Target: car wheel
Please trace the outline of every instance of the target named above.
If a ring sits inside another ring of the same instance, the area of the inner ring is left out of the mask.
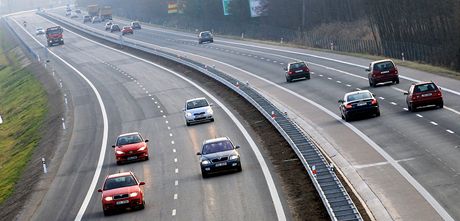
[[[145,159],[145,161],[148,161],[149,160],[149,156],[146,156]]]
[[[242,166],[241,165],[237,168],[237,172],[241,172],[242,170]]]
[[[145,201],[144,199],[142,205],[139,206],[140,211],[141,210],[145,209]]]
[[[416,108],[413,104],[411,104],[408,106],[408,110],[411,112],[415,112]]]
[[[380,111],[378,109],[375,114],[376,117],[379,117],[380,115]]]
[[[190,126],[191,124],[188,122],[186,122],[186,126]]]
[[[343,119],[347,122],[351,121],[350,120],[350,117],[345,114],[344,114],[343,118],[344,117]]]
[[[104,215],[105,216],[107,216],[111,215],[111,212],[107,210],[105,210],[103,211]]]
[[[116,161],[117,166],[118,165],[122,165],[122,162],[120,161]]]
[[[209,176],[207,173],[203,172],[202,173],[202,178],[208,178]]]
[[[345,119],[345,118],[343,114],[341,112],[341,117],[344,121]]]
[[[443,108],[443,101],[440,101],[437,106],[440,108]]]
[[[376,85],[373,81],[369,79],[369,83],[370,87],[375,87]]]
[[[209,42],[213,43],[215,41],[212,40]]]
[[[214,122],[214,118],[213,117],[210,121],[210,122]]]
[[[398,77],[396,80],[396,84],[399,84],[400,82]]]
[[[290,77],[286,77],[286,80],[288,83],[293,81],[292,80]]]

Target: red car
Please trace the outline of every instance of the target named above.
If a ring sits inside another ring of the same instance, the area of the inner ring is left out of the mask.
[[[115,156],[117,164],[119,165],[125,162],[137,160],[149,160],[148,146],[147,144],[148,140],[144,140],[139,132],[132,132],[134,133],[129,133],[118,136],[117,140],[115,145],[112,145],[115,151]]]
[[[368,73],[368,78],[370,87],[375,87],[378,83],[391,82],[398,84],[399,84],[399,79],[398,70],[396,66],[393,61],[389,59],[384,59],[386,60],[381,60],[372,62],[366,70]]]
[[[406,102],[408,106],[408,110],[414,112],[418,107],[430,105],[435,105],[439,107],[439,108],[443,108],[443,98],[441,90],[435,83],[431,82],[420,82],[414,83],[410,86],[408,92],[403,93],[408,96],[406,98]]]
[[[133,34],[133,30],[131,26],[124,26],[122,30],[122,35],[129,34]]]
[[[110,215],[113,211],[129,208],[144,209],[145,205],[144,194],[141,186],[146,184],[143,182],[139,182],[139,181],[132,172],[124,172],[122,173],[112,174],[106,177],[102,188],[97,191],[102,193],[102,203],[103,211],[105,216]]]

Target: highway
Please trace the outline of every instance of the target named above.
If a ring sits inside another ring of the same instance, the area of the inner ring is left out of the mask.
[[[397,85],[383,85],[376,88],[369,88],[366,74],[364,69],[371,61],[366,59],[315,51],[234,40],[216,37],[214,43],[198,45],[196,35],[144,26],[143,29],[125,37],[149,43],[154,47],[160,47],[210,65],[233,75],[243,82],[247,80],[255,87],[318,131],[326,141],[334,146],[336,152],[349,162],[351,174],[357,173],[366,183],[384,206],[393,219],[437,220],[443,218],[460,219],[460,207],[457,203],[460,199],[460,193],[458,189],[460,170],[459,156],[460,124],[460,98],[457,90],[460,86],[459,81],[406,68],[400,67],[401,83]],[[337,101],[346,93],[358,89],[369,89],[379,98],[382,116],[377,118],[368,118],[347,123],[340,121]],[[403,92],[409,88],[412,79],[437,81],[443,89],[445,109],[427,109],[412,113],[407,111]],[[284,78],[283,65],[293,60],[306,60],[314,72],[311,80],[295,82],[287,85]],[[336,116],[321,113],[305,100],[312,101]],[[104,24],[86,24],[102,31]],[[129,22],[115,19],[115,23],[125,25]]]
[[[165,69],[128,55],[109,49],[65,30],[65,45],[49,48],[53,53],[61,58],[61,62],[45,51],[32,37],[36,39],[42,44],[47,44],[44,36],[35,36],[35,27],[46,27],[53,26],[50,22],[33,13],[11,16],[10,22],[31,48],[39,52],[42,59],[48,57],[52,62],[67,91],[71,105],[73,125],[69,148],[62,158],[62,162],[42,202],[30,219],[35,220],[72,220],[79,216],[84,220],[100,220],[104,218],[101,206],[101,195],[90,187],[96,170],[100,168],[100,175],[97,179],[96,189],[100,187],[105,175],[122,171],[133,171],[141,181],[146,181],[145,190],[146,208],[141,211],[129,212],[110,217],[115,220],[145,220],[154,218],[160,220],[290,220],[286,207],[281,191],[275,192],[279,185],[270,183],[266,173],[262,171],[266,164],[260,164],[261,158],[257,157],[253,150],[259,147],[250,145],[247,132],[239,127],[233,115],[229,115],[228,109],[208,93]],[[236,144],[241,146],[240,153],[242,157],[243,172],[202,179],[197,155],[203,140],[227,135]],[[150,161],[136,162],[120,166],[116,165],[111,146],[119,134],[138,130],[149,141]],[[214,103],[215,122],[186,127],[182,110],[185,100],[195,97],[206,97]],[[26,35],[20,24],[24,20],[28,23],[26,30],[33,36]],[[88,207],[80,207],[88,194]]]

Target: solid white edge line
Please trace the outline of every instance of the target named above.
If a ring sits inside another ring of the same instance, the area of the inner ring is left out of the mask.
[[[88,206],[97,184],[100,175],[104,160],[105,156],[106,149],[108,136],[108,120],[105,106],[103,102],[100,94],[97,89],[91,81],[77,69],[69,63],[59,56],[52,51],[47,48],[39,41],[32,35],[21,25],[13,18],[11,18],[16,24],[34,40],[40,45],[45,48],[51,54],[57,58],[62,62],[69,67],[74,71],[82,78],[86,81],[96,95],[99,105],[101,109],[103,121],[103,134],[100,154],[94,175],[87,193],[74,221],[80,221],[82,218],[87,207]]]

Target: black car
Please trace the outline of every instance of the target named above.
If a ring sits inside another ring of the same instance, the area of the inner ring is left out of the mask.
[[[120,25],[114,24],[112,24],[110,28],[110,32],[117,32],[115,31],[119,32],[121,30],[119,26]]]
[[[91,21],[91,17],[87,15],[83,17],[83,23],[90,22]]]
[[[199,44],[202,44],[204,42],[211,42],[212,44],[213,40],[213,36],[211,32],[209,31],[202,31],[204,32],[200,32],[198,36],[198,40]]]
[[[206,140],[203,144],[201,152],[196,153],[200,156],[200,163],[202,175],[203,179],[207,177],[211,174],[220,172],[233,170],[238,171],[242,171],[240,156],[237,150],[240,146],[234,146],[230,139],[226,137],[222,137],[220,138]]]
[[[345,121],[349,121],[353,117],[369,114],[377,116],[381,116],[380,115],[379,105],[377,100],[371,92],[367,90],[357,91],[348,93],[344,96],[343,100],[339,100],[341,116]]]
[[[310,71],[306,63],[302,61],[298,62],[295,62],[289,63],[288,62],[287,67],[284,68],[285,72],[286,81],[288,82],[292,82],[292,80],[302,78],[306,79],[310,79]]]
[[[135,21],[131,22],[131,28],[134,29],[141,29],[141,26],[139,22],[138,21]]]

